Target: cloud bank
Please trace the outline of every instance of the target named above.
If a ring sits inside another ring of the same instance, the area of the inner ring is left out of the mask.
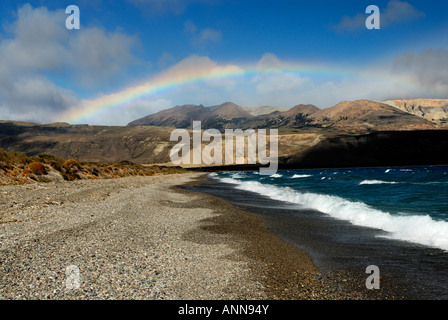
[[[64,82],[67,87],[74,87],[94,89],[97,83],[107,83],[111,77],[124,71],[131,64],[137,62],[131,50],[138,45],[138,39],[119,32],[108,32],[99,28],[82,28],[78,31],[71,32],[65,28],[66,10],[50,11],[44,7],[34,8],[28,4],[18,8],[16,21],[6,27],[7,37],[0,39],[0,113],[2,119],[26,120],[31,121],[43,121],[50,118],[52,114],[65,110],[79,102],[79,98],[73,90],[62,87],[60,83]],[[64,79],[59,81],[55,79]]]

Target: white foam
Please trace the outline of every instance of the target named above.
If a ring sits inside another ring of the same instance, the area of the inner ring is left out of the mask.
[[[275,178],[279,178],[283,176],[280,174],[274,174],[269,177]]]
[[[313,209],[329,215],[338,219],[348,221],[354,225],[368,227],[381,230],[388,232],[387,238],[407,241],[427,246],[439,248],[448,251],[448,222],[444,221],[435,221],[430,216],[408,215],[395,215],[370,207],[362,202],[354,202],[335,196],[306,192],[302,192],[286,187],[280,187],[272,185],[266,185],[256,181],[238,181],[234,179],[226,178],[222,178],[222,182],[236,184],[236,188],[257,193],[271,198],[272,199],[297,204],[305,208]]]
[[[313,175],[309,175],[303,174],[304,175],[295,174],[291,177],[294,178],[305,178],[310,177]]]
[[[384,172],[387,173],[388,173],[392,170],[390,169],[388,169]]]
[[[365,180],[361,182],[360,181],[359,185],[364,185],[381,184],[397,184],[398,182],[389,181],[375,180]]]

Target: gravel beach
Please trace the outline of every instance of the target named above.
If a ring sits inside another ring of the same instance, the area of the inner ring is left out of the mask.
[[[129,299],[188,300],[283,299],[364,299],[363,295],[322,277],[307,254],[279,239],[267,228],[262,220],[254,215],[240,210],[213,196],[180,189],[180,185],[196,183],[205,175],[200,173],[190,173],[145,177],[133,177],[87,181],[41,183],[0,187],[0,299]],[[70,285],[68,270],[79,269],[78,286]]]

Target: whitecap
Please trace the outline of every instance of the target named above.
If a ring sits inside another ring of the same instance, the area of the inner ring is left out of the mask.
[[[302,175],[296,174],[291,177],[293,178],[303,178],[312,177],[312,175],[308,175],[304,174]]]
[[[361,182],[360,181],[359,185],[366,185],[383,184],[396,184],[399,182],[390,181],[374,180],[365,180]]]
[[[387,232],[386,238],[406,241],[423,245],[442,249],[448,251],[448,222],[434,220],[428,215],[423,216],[417,215],[395,215],[373,208],[362,202],[356,202],[347,200],[337,196],[307,192],[302,192],[286,187],[281,187],[263,184],[257,181],[242,181],[229,178],[221,178],[222,182],[236,184],[236,188],[257,193],[268,197],[275,200],[287,202],[300,205],[305,208],[316,210],[341,220],[347,221],[355,225],[373,228]]]

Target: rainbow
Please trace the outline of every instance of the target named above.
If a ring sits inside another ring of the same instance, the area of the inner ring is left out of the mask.
[[[66,112],[58,116],[58,121],[63,121],[75,124],[84,123],[89,123],[92,119],[97,119],[109,112],[115,111],[129,107],[135,103],[142,100],[157,96],[159,97],[183,89],[194,89],[195,86],[205,83],[215,81],[243,81],[252,79],[257,76],[275,76],[281,74],[285,74],[296,77],[306,77],[328,79],[354,79],[358,77],[371,77],[373,74],[365,75],[350,71],[346,68],[338,68],[325,66],[314,64],[302,64],[282,63],[282,65],[271,68],[263,68],[250,66],[244,67],[233,65],[220,66],[216,65],[205,68],[188,68],[181,70],[171,69],[140,84],[130,87],[118,92],[102,96],[92,100],[84,100],[81,104],[70,109]]]

